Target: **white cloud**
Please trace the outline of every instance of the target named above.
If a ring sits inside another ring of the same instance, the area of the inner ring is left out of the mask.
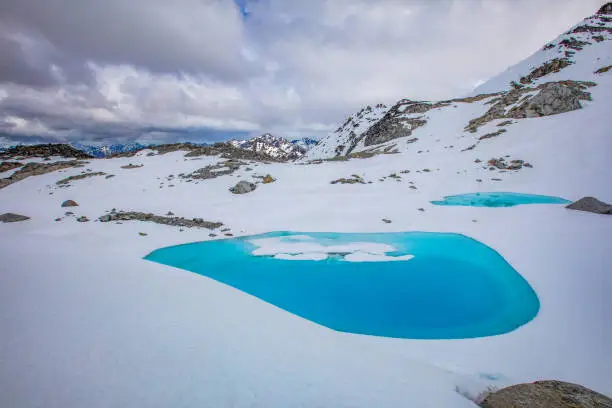
[[[124,138],[162,138],[166,131],[173,132],[186,128],[209,128],[224,132],[242,131],[256,133],[267,131],[288,135],[320,136],[335,128],[344,117],[366,104],[389,103],[405,97],[413,99],[442,99],[466,93],[477,83],[525,57],[599,7],[600,0],[369,0],[312,0],[308,1],[262,0],[248,4],[249,18],[242,21],[238,8],[228,0],[136,1],[132,2],[81,0],[60,16],[57,1],[16,0],[0,7],[0,15],[13,17],[11,36],[21,35],[19,54],[11,47],[11,56],[20,55],[38,69],[30,74],[42,73],[47,62],[55,84],[47,87],[49,81],[0,84],[0,107],[5,115],[0,133],[89,138],[117,137]],[[92,76],[90,80],[70,81],[79,61]],[[102,23],[92,20],[96,14]]]

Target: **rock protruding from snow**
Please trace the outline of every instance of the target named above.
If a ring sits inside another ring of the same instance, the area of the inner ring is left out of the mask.
[[[245,194],[254,191],[256,188],[256,184],[245,181],[239,181],[235,186],[230,188],[229,190],[234,194]]]
[[[74,207],[78,206],[78,202],[77,204],[74,200],[65,200],[61,205],[61,207]]]
[[[0,179],[0,189],[29,177],[40,175],[55,171],[73,167],[75,168],[84,166],[87,162],[72,160],[74,161],[65,161],[55,162],[48,164],[37,163],[33,162],[25,164],[22,168],[18,170],[9,177]]]
[[[535,117],[552,115],[576,110],[582,108],[580,101],[582,99],[590,100],[590,94],[584,92],[576,86],[570,86],[564,83],[551,83],[549,84],[544,84],[538,94],[531,99],[525,109],[525,113],[526,117]]]
[[[284,138],[274,136],[268,133],[247,140],[235,140],[228,142],[233,146],[240,149],[261,153],[279,160],[295,160],[301,158],[306,153],[306,149],[302,147],[299,143],[293,143]]]
[[[39,144],[37,145],[25,145],[15,146],[8,149],[0,155],[6,157],[13,157],[17,156],[24,157],[42,157],[59,156],[68,158],[83,159],[87,159],[92,158],[92,156],[67,144]]]
[[[215,229],[223,226],[223,223],[206,221],[200,218],[187,219],[183,217],[171,216],[161,216],[150,213],[137,212],[131,211],[116,211],[114,210],[109,213],[98,218],[98,221],[105,223],[115,221],[121,222],[124,221],[136,221],[151,222],[165,225],[191,228],[193,227],[200,228]]]
[[[7,223],[19,222],[24,221],[29,219],[31,218],[23,215],[12,213],[5,213],[0,215],[0,222]]]
[[[599,9],[597,13],[599,15],[608,15],[612,14],[612,2],[608,2]]]
[[[584,197],[579,200],[573,203],[566,206],[566,208],[574,210],[590,212],[598,214],[612,214],[612,205],[603,202],[593,197]]]
[[[492,393],[485,398],[481,405],[482,408],[546,408],[550,407],[561,408],[612,408],[612,400],[604,395],[591,390],[580,385],[558,381],[538,381],[528,384],[520,384],[508,387]]]

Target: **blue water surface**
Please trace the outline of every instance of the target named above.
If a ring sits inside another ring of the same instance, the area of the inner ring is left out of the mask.
[[[507,192],[481,192],[479,193],[472,193],[449,196],[445,196],[443,200],[439,201],[431,201],[431,204],[445,206],[463,206],[486,207],[508,207],[525,204],[567,204],[572,202],[562,198],[551,196],[530,194]]]
[[[144,259],[197,273],[233,287],[294,314],[332,329],[345,332],[397,338],[426,339],[447,339],[470,338],[503,334],[520,327],[535,317],[540,307],[536,293],[522,276],[493,249],[475,240],[459,234],[414,232],[357,234],[272,232],[263,235],[194,243],[158,249]],[[325,260],[282,260],[269,256],[253,256],[252,251],[258,248],[250,240],[264,238],[280,237],[286,242],[305,234],[324,246],[361,242],[372,242],[392,245],[396,250],[386,254],[390,256],[415,255],[412,260],[387,262],[347,262],[343,254],[333,253]]]

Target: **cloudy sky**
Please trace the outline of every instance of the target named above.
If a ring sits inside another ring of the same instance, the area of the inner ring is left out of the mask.
[[[156,142],[182,140],[214,141],[269,132],[286,137],[324,136],[348,115],[368,104],[391,103],[401,98],[438,100],[468,93],[476,84],[521,60],[601,6],[602,0],[171,0],[0,0],[0,141],[127,141]]]

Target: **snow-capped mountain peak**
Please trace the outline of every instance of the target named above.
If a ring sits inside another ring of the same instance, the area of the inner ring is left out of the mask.
[[[265,154],[271,157],[282,160],[294,160],[300,158],[306,153],[307,149],[300,144],[291,142],[284,138],[275,136],[269,133],[266,133],[262,135],[251,139],[243,140],[233,140],[229,142],[232,146],[243,149]]]

